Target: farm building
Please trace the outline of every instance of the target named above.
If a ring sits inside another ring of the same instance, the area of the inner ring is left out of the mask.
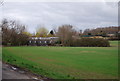
[[[54,45],[59,38],[57,37],[30,37],[29,41],[29,45],[34,46],[47,46]]]

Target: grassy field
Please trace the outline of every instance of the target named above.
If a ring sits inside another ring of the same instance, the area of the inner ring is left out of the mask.
[[[3,61],[7,62],[8,63],[13,64],[26,69],[30,70],[30,71],[47,77],[57,79],[79,79],[112,79],[117,78],[118,74],[118,48],[117,41],[110,41],[112,47],[3,47]]]

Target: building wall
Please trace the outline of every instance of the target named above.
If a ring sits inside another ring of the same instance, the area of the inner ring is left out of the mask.
[[[58,37],[32,37],[31,39],[30,37],[29,44],[29,45],[34,46],[50,46],[55,44],[55,43],[58,39]]]

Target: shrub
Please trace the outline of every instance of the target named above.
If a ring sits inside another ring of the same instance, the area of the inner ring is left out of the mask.
[[[72,46],[77,46],[90,47],[109,47],[110,45],[109,41],[105,39],[95,38],[80,38],[82,39],[77,39],[74,41]]]

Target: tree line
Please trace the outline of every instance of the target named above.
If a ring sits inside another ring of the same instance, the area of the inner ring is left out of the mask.
[[[23,25],[15,21],[9,21],[6,19],[5,19],[1,22],[1,26],[0,26],[2,30],[1,32],[2,36],[2,45],[11,46],[12,46],[27,45],[28,39],[29,41],[29,36],[26,34],[23,33],[26,31],[25,25]]]
[[[87,29],[83,32],[82,31],[82,30],[79,31],[74,28],[74,26],[66,24],[67,25],[63,25],[59,26],[57,30],[54,29],[50,31],[43,26],[39,27],[36,29],[36,33],[32,34],[31,33],[27,31],[26,26],[16,21],[12,20],[13,21],[5,19],[2,21],[0,26],[2,31],[0,32],[2,35],[2,45],[11,46],[15,46],[28,45],[29,39],[31,37],[59,37],[59,40],[55,43],[63,46],[100,46],[98,47],[102,46],[107,47],[105,46],[110,46],[108,40],[104,39],[98,39],[84,38],[81,36],[89,34],[96,35],[105,35],[109,33],[113,33],[114,32],[115,34],[118,33],[117,27],[102,28],[92,29],[93,30]]]
[[[96,38],[92,39],[94,38],[85,38],[80,36],[81,32],[76,31],[72,25],[63,25],[59,27],[58,30],[57,35],[60,39],[58,40],[61,42],[58,42],[64,46],[68,46],[73,47],[71,46],[76,47],[109,47],[110,45],[109,41],[105,39]]]
[[[118,34],[119,29],[118,28],[120,27],[115,26],[111,26],[109,27],[105,27],[93,29],[86,29],[83,34],[85,35],[89,34],[99,36],[104,36],[104,37],[108,35],[106,34],[115,34],[116,38],[117,37],[119,33]]]

